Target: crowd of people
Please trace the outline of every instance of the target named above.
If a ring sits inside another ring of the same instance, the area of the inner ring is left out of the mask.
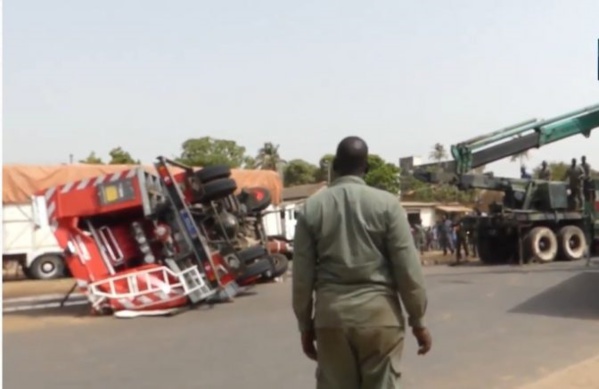
[[[437,222],[434,226],[427,227],[423,227],[420,221],[412,223],[412,233],[415,243],[421,254],[433,251],[442,251],[444,255],[456,255],[456,262],[459,262],[468,257],[476,257],[477,255],[475,231],[467,228],[462,222],[462,218],[458,216],[451,217],[451,215],[444,214]],[[479,212],[475,210],[475,213]]]

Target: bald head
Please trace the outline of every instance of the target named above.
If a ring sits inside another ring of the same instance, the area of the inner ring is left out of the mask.
[[[343,139],[338,145],[333,168],[338,175],[362,175],[366,173],[368,162],[368,146],[364,140],[355,136],[351,136]]]

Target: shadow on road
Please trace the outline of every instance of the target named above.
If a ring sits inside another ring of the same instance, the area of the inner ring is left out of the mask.
[[[454,276],[464,276],[484,274],[517,274],[540,273],[578,273],[589,270],[599,270],[599,266],[595,265],[587,267],[583,261],[580,261],[580,266],[573,267],[566,263],[552,264],[557,266],[538,264],[514,265],[495,265],[476,263],[470,263],[450,267],[455,270],[450,273],[434,273],[426,274],[427,278]],[[462,269],[465,271],[458,271]]]
[[[574,276],[559,284],[550,288],[508,311],[508,312],[513,313],[534,314],[538,315],[582,319],[599,319],[599,272],[585,272]]]

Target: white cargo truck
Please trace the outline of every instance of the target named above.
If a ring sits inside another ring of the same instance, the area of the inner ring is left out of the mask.
[[[64,277],[66,272],[64,262],[63,251],[59,245],[48,223],[45,200],[43,196],[33,196],[31,203],[19,204],[3,204],[2,214],[3,220],[3,262],[16,261],[21,265],[23,272],[29,279],[50,279]]]
[[[270,205],[263,213],[263,224],[267,237],[269,237],[283,240],[291,243],[294,237],[297,213],[301,206],[301,203],[290,203],[277,206]]]

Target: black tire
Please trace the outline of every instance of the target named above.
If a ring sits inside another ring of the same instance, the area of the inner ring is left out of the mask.
[[[261,275],[269,271],[272,267],[271,262],[266,258],[256,260],[252,263],[246,266],[241,276],[236,279],[241,283],[247,279],[256,277]]]
[[[223,179],[219,179],[206,184],[201,187],[198,194],[197,202],[204,203],[208,203],[215,200],[223,198],[232,194],[236,191],[237,187],[236,183],[234,180],[227,178]]]
[[[285,255],[281,254],[273,254],[268,257],[271,265],[271,269],[264,274],[264,279],[270,280],[281,276],[285,274],[289,267],[289,261]]]
[[[570,261],[579,260],[584,258],[587,245],[585,234],[582,229],[576,226],[565,226],[560,229],[557,237],[559,249],[559,259]]]
[[[224,165],[219,165],[217,166],[212,166],[206,167],[194,173],[195,178],[201,183],[204,184],[217,180],[231,177],[231,171],[229,167]]]
[[[242,263],[247,263],[261,257],[266,257],[268,254],[267,250],[261,245],[257,245],[237,252],[238,257]]]
[[[527,258],[528,262],[535,262],[546,263],[554,261],[556,259],[558,252],[558,241],[556,236],[552,230],[546,227],[534,227],[527,235],[524,240],[524,251]]]
[[[243,196],[238,197],[242,203],[246,205],[248,212],[253,213],[259,213],[266,209],[270,205],[272,201],[272,197],[270,192],[267,188],[259,187],[255,187],[251,188],[244,188],[243,191],[245,192]]]
[[[30,278],[41,280],[46,280],[62,278],[65,276],[65,265],[63,257],[57,254],[44,254],[35,259],[25,274],[28,274]]]

